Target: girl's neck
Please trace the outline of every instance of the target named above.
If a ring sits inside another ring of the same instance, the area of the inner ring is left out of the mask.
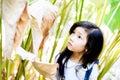
[[[81,53],[76,53],[74,52],[70,58],[70,60],[71,60],[76,63],[81,63],[81,59],[82,55]]]

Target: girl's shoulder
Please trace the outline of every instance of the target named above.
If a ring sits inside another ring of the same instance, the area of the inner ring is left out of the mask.
[[[97,66],[98,66],[99,62],[98,58],[97,60],[96,60],[90,64],[87,65],[87,67],[88,69],[93,68]]]
[[[88,64],[87,68],[88,66],[88,68],[85,75],[86,78],[89,78],[89,80],[97,80],[97,77],[99,72],[98,68],[99,60],[95,60],[92,64]]]

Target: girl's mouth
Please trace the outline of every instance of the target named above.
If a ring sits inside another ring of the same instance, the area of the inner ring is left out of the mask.
[[[68,45],[72,46],[71,42],[68,42]]]

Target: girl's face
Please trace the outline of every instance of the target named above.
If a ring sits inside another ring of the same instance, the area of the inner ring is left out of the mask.
[[[86,47],[85,49],[85,47],[87,42],[87,35],[88,35],[84,28],[80,27],[77,27],[73,32],[73,34],[72,32],[68,40],[68,49],[71,51],[81,53],[81,52],[85,52]]]

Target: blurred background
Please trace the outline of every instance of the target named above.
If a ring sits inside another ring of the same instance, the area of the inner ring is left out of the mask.
[[[58,7],[58,16],[55,21],[52,27],[49,31],[49,34],[45,40],[45,42],[42,49],[40,49],[38,54],[39,60],[43,62],[54,63],[54,59],[57,54],[66,47],[68,36],[68,32],[71,26],[74,22],[81,21],[90,21],[98,25],[103,32],[104,36],[104,40],[105,40],[103,49],[99,57],[100,61],[99,68],[100,72],[99,73],[98,80],[120,80],[120,71],[119,67],[120,61],[120,0],[46,0],[48,1],[52,4]],[[13,61],[11,61],[5,57],[2,53],[2,48],[3,50],[2,44],[4,44],[4,40],[3,42],[2,37],[3,39],[2,32],[3,25],[2,20],[2,14],[0,13],[0,59],[0,80],[46,80],[45,77],[35,70],[31,63],[32,62],[30,62],[26,60],[22,60],[20,56],[16,55],[14,57]],[[27,51],[30,51],[31,47],[31,40],[32,42],[31,34],[31,30],[29,26],[24,35],[21,46]],[[28,2],[29,5],[33,2],[38,0],[28,0]],[[2,9],[0,7],[0,9],[2,13]],[[0,0],[1,4],[2,2],[2,0]]]

